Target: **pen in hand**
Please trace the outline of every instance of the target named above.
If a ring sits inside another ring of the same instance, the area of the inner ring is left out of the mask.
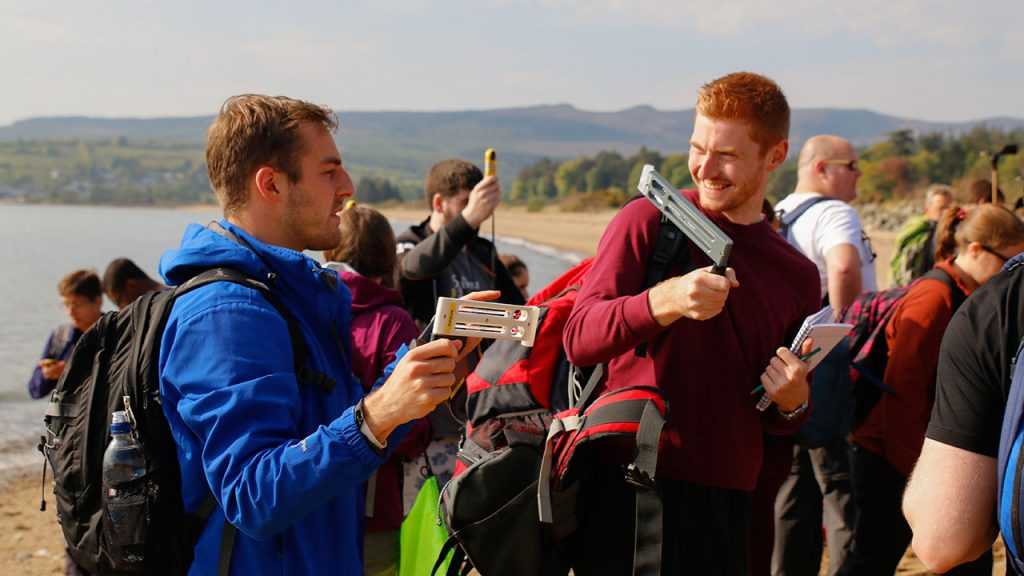
[[[805,362],[814,356],[822,350],[819,346],[807,354],[800,357],[801,362]],[[750,392],[750,395],[754,395],[764,390],[764,385],[759,385]]]

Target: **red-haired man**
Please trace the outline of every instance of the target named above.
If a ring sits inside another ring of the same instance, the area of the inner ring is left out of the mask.
[[[786,434],[795,431],[805,419],[808,393],[807,365],[786,348],[805,317],[819,309],[817,270],[763,219],[762,208],[768,175],[785,161],[788,150],[789,106],[780,88],[769,78],[741,71],[712,81],[700,89],[688,165],[698,189],[682,191],[735,242],[726,276],[712,275],[709,258],[691,243],[688,265],[670,264],[666,280],[644,292],[639,289],[659,232],[660,214],[649,202],[629,202],[609,224],[564,335],[570,360],[580,365],[610,364],[605,390],[643,384],[659,386],[668,397],[671,413],[660,443],[657,480],[663,501],[662,573],[747,575],[751,496],[762,463],[762,433]],[[605,465],[588,478],[575,545],[574,570],[577,575],[630,573],[632,562],[634,517],[632,488],[625,482],[614,453],[602,458]],[[760,413],[751,390],[761,384],[775,405]],[[634,350],[646,342],[646,355]]]

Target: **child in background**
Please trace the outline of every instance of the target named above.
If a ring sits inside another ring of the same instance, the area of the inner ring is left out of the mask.
[[[50,394],[64,370],[66,362],[70,356],[75,344],[84,332],[88,329],[100,318],[103,294],[100,279],[93,270],[80,269],[72,272],[62,278],[58,286],[63,308],[71,322],[57,327],[51,334],[43,351],[42,356],[34,370],[28,385],[29,394],[34,398],[42,398]]]
[[[509,273],[514,283],[521,293],[525,301],[529,299],[530,295],[527,289],[530,280],[529,271],[526,264],[517,256],[513,254],[501,254],[499,258]]]

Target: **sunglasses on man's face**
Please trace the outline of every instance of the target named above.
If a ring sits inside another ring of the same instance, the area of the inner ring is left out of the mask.
[[[852,172],[858,171],[858,164],[857,160],[824,160],[823,163],[826,164],[832,164],[845,166],[847,168]]]

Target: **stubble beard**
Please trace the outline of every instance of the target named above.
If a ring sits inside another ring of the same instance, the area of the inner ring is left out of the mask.
[[[301,188],[296,186],[288,198],[282,219],[282,225],[292,237],[297,239],[304,250],[324,251],[336,248],[340,242],[341,233],[337,225],[331,225],[330,215],[321,218],[305,219],[306,215],[313,212],[314,208],[308,200],[307,193]]]

